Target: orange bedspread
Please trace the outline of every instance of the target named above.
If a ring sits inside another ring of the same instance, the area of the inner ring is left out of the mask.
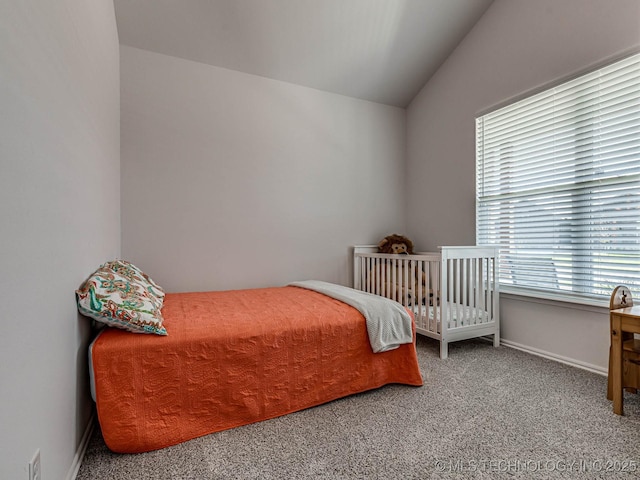
[[[319,293],[295,287],[216,292],[167,294],[162,309],[168,336],[134,334],[115,329],[107,329],[97,339],[92,348],[92,359],[98,417],[106,444],[114,452],[133,453],[158,449],[210,433],[276,417],[390,383],[422,385],[414,342],[392,351],[373,354],[369,342],[363,316],[354,308]]]

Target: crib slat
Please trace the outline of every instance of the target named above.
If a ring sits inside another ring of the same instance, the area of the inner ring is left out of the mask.
[[[417,282],[422,285],[422,279],[424,274],[423,296],[418,298],[419,305],[424,317],[424,324],[426,329],[432,333],[434,330],[433,325],[435,313],[430,306],[430,295],[432,291],[431,276],[431,262],[426,260],[419,263],[421,268],[416,275]]]
[[[459,326],[460,316],[460,275],[460,266],[461,260],[457,258],[454,262],[456,266],[456,273],[455,278],[456,276],[455,286],[456,290],[455,292],[456,312],[454,326],[457,327]]]
[[[392,260],[393,263],[391,275],[392,277],[391,286],[392,290],[390,299],[391,298],[396,301],[401,301],[398,297],[399,292],[398,291],[401,286],[399,285],[400,281],[398,273],[398,269],[399,261],[395,259]]]
[[[465,286],[464,282],[465,276],[464,272],[466,260],[464,259],[459,259],[458,261],[460,273],[460,279],[459,281],[460,289],[458,301],[458,309],[459,313],[457,322],[457,326],[459,327],[465,324],[464,320],[465,314],[465,305],[464,301],[465,293]]]
[[[428,269],[428,262],[423,260],[417,261],[417,266],[413,281],[414,288],[416,292],[415,304],[417,309],[422,313],[424,328],[429,330],[429,326],[430,320],[428,304],[429,294],[429,286],[428,279],[424,276],[424,272]],[[424,283],[422,282],[424,277]]]
[[[482,276],[482,283],[483,295],[482,300],[483,312],[488,322],[491,318],[488,307],[488,303],[490,302],[490,294],[487,293],[488,284],[487,283],[487,277],[490,273],[490,264],[488,258],[483,258],[481,259],[483,271]]]
[[[422,282],[420,278],[422,269],[425,261],[417,261],[415,268],[412,272],[412,277],[414,285],[414,297],[415,295],[414,304],[418,306],[418,310],[420,313],[421,323],[423,328],[427,328],[429,319],[428,314],[428,310],[422,308],[422,299],[425,295]]]
[[[447,306],[448,306],[446,314],[447,314],[447,318],[443,319],[443,321],[446,325],[441,328],[449,330],[450,320],[452,313],[453,302],[454,300],[452,297],[454,290],[453,284],[454,280],[454,273],[452,265],[450,261],[447,264],[447,270],[451,269],[449,277],[449,289],[448,293],[449,297],[447,300]]]
[[[414,280],[416,272],[416,260],[412,260],[407,263],[408,276],[411,279],[408,288],[411,292],[412,298],[409,300],[407,292],[407,299],[408,300],[407,307],[411,302],[414,317],[417,325],[421,328],[423,327],[423,322],[422,313],[421,309],[415,307],[416,303],[416,285]]]
[[[490,258],[484,258],[483,260],[486,265],[484,277],[483,279],[485,283],[486,308],[486,310],[490,319],[492,315],[491,308],[491,278],[490,280],[491,269]]]
[[[433,287],[431,283],[431,262],[424,261],[423,264],[423,269],[425,280],[424,310],[426,313],[426,327],[429,331],[433,331],[433,322],[431,314],[432,310],[431,303],[431,294],[433,291]],[[422,275],[419,273],[417,276],[418,282],[422,283]],[[422,301],[420,298],[420,308],[423,309],[422,305]]]
[[[399,284],[400,290],[398,293],[398,302],[404,305],[406,305],[405,295],[407,288],[405,277],[405,270],[404,266],[405,260],[403,259],[398,259],[398,270],[397,274],[399,278]]]
[[[469,259],[469,267],[470,271],[469,284],[469,304],[470,308],[468,313],[469,317],[469,324],[471,325],[476,324],[476,315],[477,311],[476,304],[477,303],[476,298],[476,278],[477,272],[475,259]]]
[[[398,279],[398,285],[397,302],[401,303],[403,306],[406,305],[405,297],[406,285],[404,271],[404,261],[401,257],[397,262],[398,265],[396,274]]]
[[[478,276],[480,272],[479,266],[477,257],[472,260],[474,270],[473,283],[471,287],[473,291],[473,305],[474,311],[473,320],[473,324],[478,324],[480,321],[479,312],[480,314],[479,303],[479,296],[480,292],[479,287]]]
[[[368,274],[369,270],[369,258],[365,257],[361,257],[359,265],[360,267],[360,283],[361,287],[364,291],[368,291],[367,288],[367,282],[370,275]]]
[[[395,260],[388,261],[386,267],[386,275],[387,279],[386,286],[386,297],[393,299],[393,289],[392,277],[394,277],[394,266]]]
[[[409,290],[410,286],[409,282],[408,269],[409,259],[403,259],[402,264],[402,272],[404,283],[403,299],[402,303],[405,307],[409,305]]]
[[[434,332],[439,333],[438,328],[438,323],[441,316],[442,309],[441,305],[443,301],[442,298],[443,297],[441,279],[441,266],[439,262],[433,262],[435,272],[434,274],[435,282],[432,288],[433,288],[434,298],[433,302],[434,320],[435,322],[433,330]]]
[[[372,267],[373,277],[371,280],[371,293],[378,294],[378,288],[377,283],[379,279],[379,273],[377,269],[377,267],[378,259],[372,259]]]
[[[462,315],[460,321],[460,325],[464,325],[468,323],[467,314],[467,304],[469,289],[468,282],[469,280],[467,275],[468,263],[469,263],[468,259],[462,260],[463,266],[462,291],[462,302],[461,300]]]
[[[491,319],[495,319],[499,317],[497,298],[498,281],[497,274],[498,269],[496,264],[497,260],[495,258],[491,259],[492,265],[491,286],[492,312],[493,314]]]
[[[436,324],[436,330],[441,333],[438,329],[439,328],[441,329],[443,314],[443,305],[446,301],[446,293],[447,295],[446,287],[447,281],[446,276],[446,272],[443,272],[441,263],[437,262],[436,264],[436,280],[437,282],[436,291],[439,292],[439,300],[435,311],[437,314],[437,320],[440,324],[440,327]]]
[[[405,286],[403,273],[402,271],[403,261],[401,258],[397,260],[397,269],[395,269],[396,273],[397,282],[396,297],[396,301],[403,304],[404,298],[404,294]]]
[[[367,260],[366,265],[366,270],[362,273],[367,277],[366,280],[366,291],[371,293],[372,292],[372,288],[371,284],[372,282],[372,278],[375,278],[375,272],[372,271],[373,265],[372,259],[369,257],[365,260]]]
[[[441,300],[440,316],[441,326],[440,325],[441,332],[444,328],[444,324],[446,323],[446,319],[448,315],[447,306],[450,305],[450,289],[449,284],[451,280],[450,279],[448,262],[443,261],[440,266],[441,272],[442,283]]]
[[[486,304],[486,309],[488,313],[488,317],[490,320],[493,316],[492,301],[491,302],[492,295],[492,291],[491,268],[491,258],[485,258],[487,267],[486,270],[486,297],[487,295]]]
[[[381,293],[382,297],[387,295],[387,288],[389,281],[387,277],[389,273],[389,269],[388,260],[382,260],[380,261],[381,267]]]
[[[404,300],[404,295],[405,285],[403,271],[402,269],[403,265],[403,259],[398,259],[397,263],[398,267],[396,274],[398,279],[398,283],[397,302],[403,304]]]
[[[390,276],[390,282],[388,288],[388,298],[398,302],[397,298],[399,286],[398,283],[399,282],[397,273],[398,263],[397,259],[392,259],[390,267],[391,267]]]
[[[414,314],[417,322],[421,328],[425,328],[426,322],[423,311],[420,304],[418,289],[419,288],[415,281],[415,279],[418,274],[420,266],[420,262],[412,260],[410,266],[410,270],[409,274],[412,282],[412,302]]]

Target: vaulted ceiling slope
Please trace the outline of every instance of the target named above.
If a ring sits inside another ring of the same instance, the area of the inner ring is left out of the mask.
[[[394,106],[406,107],[423,86],[488,8],[493,0],[115,0],[118,31],[121,44],[230,69]]]

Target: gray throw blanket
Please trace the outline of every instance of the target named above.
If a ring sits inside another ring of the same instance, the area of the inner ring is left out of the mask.
[[[315,291],[331,297],[355,308],[365,317],[370,344],[374,353],[382,352],[398,348],[402,344],[411,343],[413,339],[412,324],[411,318],[403,306],[392,300],[376,295],[346,287],[322,281],[308,280],[310,281],[294,282],[289,285]]]

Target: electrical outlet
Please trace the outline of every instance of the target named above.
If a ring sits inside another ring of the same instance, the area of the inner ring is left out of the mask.
[[[40,452],[39,448],[35,453],[32,459],[29,464],[29,480],[41,480],[41,471]]]

